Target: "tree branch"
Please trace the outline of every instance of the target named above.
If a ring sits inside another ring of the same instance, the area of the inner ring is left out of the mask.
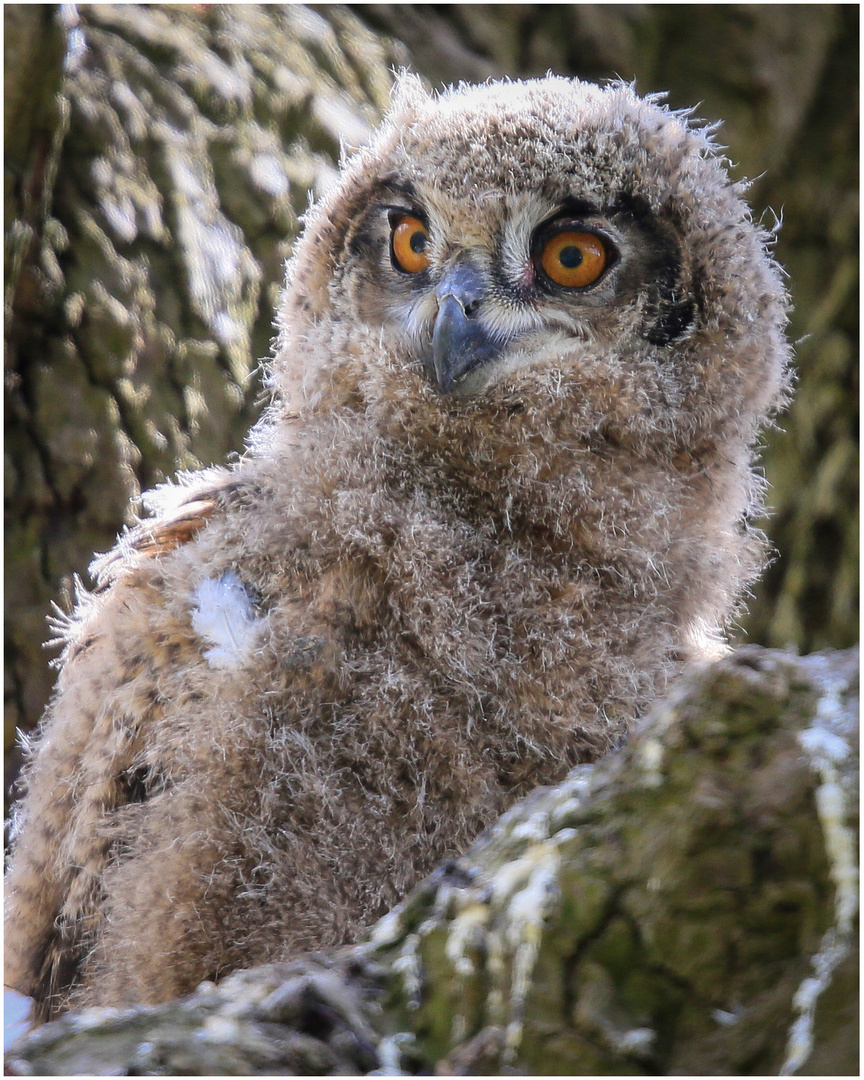
[[[355,947],[239,973],[178,1003],[123,1012],[91,1010],[69,1015],[19,1041],[10,1052],[6,1067],[19,1075],[74,1072],[156,1074],[428,1072],[579,1074],[767,1074],[799,1071],[857,1075],[857,877],[855,864],[857,809],[857,652],[803,658],[747,647],[684,678],[655,708],[625,747],[592,766],[579,767],[559,787],[538,789],[486,832],[463,858],[444,864]]]

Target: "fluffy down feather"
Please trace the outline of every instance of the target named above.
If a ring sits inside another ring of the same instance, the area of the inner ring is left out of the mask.
[[[685,661],[715,646],[764,556],[751,525],[763,488],[751,460],[759,430],[787,392],[786,298],[764,234],[752,221],[706,130],[622,85],[599,87],[564,79],[458,88],[433,98],[406,77],[375,140],[345,164],[340,182],[310,214],[289,271],[271,377],[273,399],[242,460],[154,494],[154,514],[95,565],[100,583],[71,616],[58,686],[25,775],[7,884],[6,980],[52,1015],[71,1005],[159,1002],[243,966],[347,940],[384,911],[443,856],[457,852],[518,796],[609,750]],[[462,253],[485,284],[481,327],[501,345],[474,393],[445,395],[431,385],[423,361],[437,309],[435,283]],[[543,218],[565,204],[614,237],[620,259],[598,287],[575,297],[541,292],[533,277],[529,240]],[[386,208],[403,200],[429,224],[427,278],[408,281],[394,269],[386,243]]]

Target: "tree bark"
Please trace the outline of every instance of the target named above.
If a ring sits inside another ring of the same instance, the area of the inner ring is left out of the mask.
[[[403,1072],[453,1074],[857,1074],[857,651],[798,658],[749,646],[684,678],[624,748],[591,766],[578,767],[559,787],[538,789],[486,832],[463,858],[444,864],[355,947],[240,972],[175,1004],[126,1011],[92,1010],[66,1016],[16,1043],[7,1057],[7,1070],[19,1075],[88,1073],[120,1075]]]

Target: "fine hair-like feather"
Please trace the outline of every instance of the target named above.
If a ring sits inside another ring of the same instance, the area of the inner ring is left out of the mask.
[[[71,1005],[165,1001],[236,968],[347,940],[380,915],[441,858],[457,852],[520,795],[619,744],[635,718],[688,661],[722,647],[723,633],[764,559],[764,543],[752,524],[764,492],[753,458],[759,432],[788,394],[787,303],[779,270],[706,128],[621,84],[600,87],[561,78],[457,87],[436,98],[409,75],[397,83],[389,115],[370,144],[345,161],[340,181],[309,214],[288,273],[270,379],[272,400],[241,462],[188,477],[151,495],[152,514],[94,565],[98,585],[61,627],[65,648],[59,682],[24,774],[7,885],[6,979],[50,1016]],[[602,239],[608,264],[595,285],[568,291],[546,281],[535,251],[550,223]],[[436,385],[442,315],[456,264],[481,299],[450,309],[464,340],[483,340],[486,353],[452,384]],[[423,269],[411,277],[394,260],[392,233],[400,214],[421,224]]]

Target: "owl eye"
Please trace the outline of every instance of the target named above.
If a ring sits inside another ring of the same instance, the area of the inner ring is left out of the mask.
[[[598,281],[610,263],[610,253],[602,239],[596,233],[564,228],[541,241],[535,260],[547,278],[553,283],[562,287],[579,289],[588,287]]]
[[[395,267],[405,273],[416,274],[427,268],[430,262],[426,251],[429,239],[428,230],[419,219],[411,215],[403,214],[394,219],[391,236],[391,256]]]

